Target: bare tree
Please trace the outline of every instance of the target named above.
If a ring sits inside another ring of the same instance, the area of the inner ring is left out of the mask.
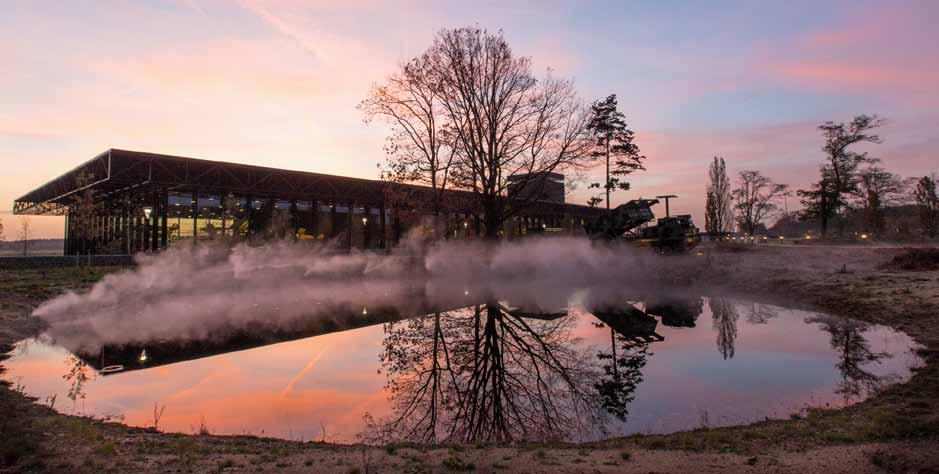
[[[883,208],[894,203],[901,197],[904,190],[903,180],[897,175],[876,166],[871,166],[858,173],[857,186],[854,193],[858,200],[861,208],[864,212],[867,231],[880,233],[884,228],[885,224]]]
[[[586,352],[577,351],[572,318],[562,318],[552,321],[531,320],[505,312],[497,302],[386,325],[382,361],[392,399],[392,412],[389,418],[372,423],[375,441],[455,442],[462,443],[528,440],[556,440],[601,426],[602,410],[592,384],[600,375]]]
[[[718,235],[722,233],[731,231],[733,226],[733,208],[731,184],[726,172],[726,165],[723,157],[715,156],[709,167],[708,177],[705,221],[705,228],[708,233]]]
[[[451,177],[459,187],[472,191],[476,195],[487,239],[497,238],[506,219],[539,198],[551,172],[574,168],[584,169],[595,160],[589,153],[592,144],[587,138],[588,113],[576,96],[572,82],[547,76],[539,80],[532,74],[530,57],[516,57],[501,34],[472,27],[440,30],[427,53],[439,88],[439,99],[453,135],[453,147],[456,153]],[[532,191],[509,198],[509,182],[514,188]]]
[[[929,237],[935,237],[939,232],[939,195],[937,195],[937,181],[935,175],[930,176],[924,176],[918,180],[914,192],[915,200],[919,208],[921,224],[924,234]]]
[[[367,98],[357,106],[364,113],[367,123],[376,118],[382,119],[392,127],[384,148],[388,157],[382,172],[382,180],[394,182],[420,182],[430,186],[433,194],[432,201],[434,216],[440,213],[442,192],[447,188],[450,170],[454,156],[453,139],[448,134],[449,124],[439,97],[440,87],[439,79],[433,69],[434,61],[428,52],[403,64],[399,71],[387,78],[383,84],[373,86]]]
[[[827,121],[818,127],[826,141],[822,149],[826,155],[826,162],[821,168],[821,178],[811,189],[798,191],[804,205],[803,216],[807,218],[819,218],[823,237],[827,235],[829,220],[836,215],[847,203],[846,199],[857,187],[856,175],[858,166],[866,162],[871,163],[877,161],[868,157],[867,153],[857,153],[849,150],[849,147],[858,143],[882,143],[880,137],[870,131],[886,124],[885,120],[873,115],[858,115],[848,124]]]
[[[778,208],[774,201],[783,196],[787,189],[787,185],[774,183],[771,179],[763,175],[758,171],[745,170],[740,172],[738,176],[738,187],[731,192],[736,202],[737,217],[739,226],[748,234],[752,235],[758,226]]]
[[[19,217],[19,234],[18,236],[22,243],[23,247],[23,254],[24,256],[28,255],[29,249],[29,241],[31,237],[31,221],[30,216],[24,215]]]

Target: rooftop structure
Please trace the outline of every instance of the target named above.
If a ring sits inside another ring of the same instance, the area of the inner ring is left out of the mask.
[[[250,239],[289,228],[299,240],[335,239],[347,248],[379,249],[392,247],[408,229],[433,212],[431,188],[363,179],[126,150],[110,149],[15,200],[14,214],[65,215],[65,254],[126,254],[141,251],[155,251],[190,241],[208,240],[223,236]],[[505,225],[504,235],[510,237],[549,227],[579,233],[585,220],[599,212],[587,206],[564,204],[562,183],[560,199],[525,199],[525,207]],[[472,192],[447,190],[442,203],[447,236],[471,238],[480,235],[480,221]],[[563,181],[563,176],[552,173],[551,182]]]

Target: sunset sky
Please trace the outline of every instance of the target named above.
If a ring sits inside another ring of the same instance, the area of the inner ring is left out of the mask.
[[[615,93],[645,155],[648,170],[632,177],[633,191],[619,194],[617,201],[667,192],[680,195],[672,209],[692,213],[703,227],[704,178],[710,157],[724,155],[732,172],[752,168],[799,189],[815,178],[822,157],[816,125],[825,120],[847,121],[857,113],[880,114],[891,122],[880,131],[886,143],[867,148],[889,169],[906,176],[939,172],[939,3],[935,2],[622,2],[405,2],[262,0],[62,1],[14,0],[0,4],[0,218],[6,223],[8,240],[15,236],[15,221],[9,214],[14,199],[107,148],[123,148],[375,179],[385,132],[379,124],[365,125],[356,106],[373,82],[382,80],[401,62],[425,50],[438,28],[476,25],[503,31],[517,54],[532,57],[539,71],[549,67],[574,80],[585,101]],[[60,220],[35,220],[41,238],[61,236]],[[582,189],[571,198],[584,204],[588,194]]]

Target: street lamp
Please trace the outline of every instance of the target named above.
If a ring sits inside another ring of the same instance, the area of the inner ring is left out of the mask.
[[[363,217],[362,220],[363,227],[365,225],[367,225],[367,217]]]

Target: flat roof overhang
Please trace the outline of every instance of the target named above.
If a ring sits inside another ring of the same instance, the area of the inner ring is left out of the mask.
[[[272,198],[321,201],[326,202],[353,202],[360,205],[381,207],[386,202],[390,186],[396,191],[406,191],[405,197],[414,207],[426,208],[432,200],[432,189],[424,186],[399,184],[367,179],[338,176],[160,154],[116,149],[109,149],[14,201],[14,214],[39,215],[65,215],[76,194],[88,188],[94,188],[99,199],[106,200],[108,196],[137,188],[166,190],[181,192],[229,193],[256,198]],[[549,213],[566,212],[580,216],[593,215],[597,210],[587,206],[539,201],[526,204],[530,211]],[[449,211],[472,213],[477,203],[471,191],[447,191],[446,205]],[[88,175],[83,186],[79,186],[81,174]]]

